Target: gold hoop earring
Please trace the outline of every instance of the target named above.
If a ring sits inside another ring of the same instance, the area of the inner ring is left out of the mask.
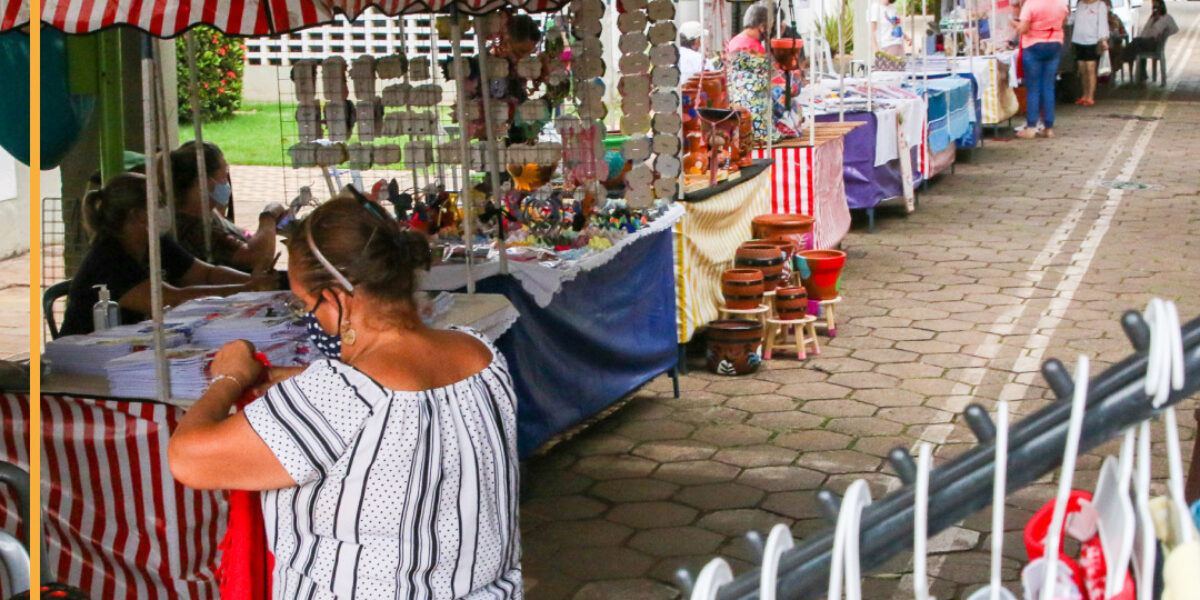
[[[356,338],[356,331],[351,327],[349,327],[349,322],[344,322],[342,329],[341,340],[344,345],[354,345]]]

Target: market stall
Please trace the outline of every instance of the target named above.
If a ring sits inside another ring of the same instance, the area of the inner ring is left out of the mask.
[[[971,79],[955,76],[941,76],[914,81],[913,86],[925,97],[928,115],[920,156],[920,171],[926,180],[952,166],[955,160],[955,152],[961,140],[971,137],[979,121],[976,109],[977,104],[972,93],[973,85]]]
[[[152,356],[139,363],[137,354],[153,355],[148,349],[128,356],[117,339],[100,333],[68,340],[63,346],[79,346],[80,365],[66,358],[49,364],[41,386],[42,437],[44,452],[42,496],[49,571],[95,598],[218,598],[214,572],[218,563],[218,548],[226,523],[226,494],[184,488],[172,478],[168,468],[166,450],[169,436],[200,388],[188,388],[181,353],[171,355],[172,390],[183,396],[164,403],[144,399],[151,394],[130,394],[130,385],[154,390]],[[519,318],[516,309],[504,298],[495,294],[455,295],[434,323],[439,326],[457,325],[475,328],[493,339],[501,338]],[[10,432],[29,429],[27,395],[5,393],[0,396],[0,407]],[[231,311],[218,303],[209,305],[216,312],[208,317],[215,324],[229,319],[234,336],[246,335],[248,321],[232,322]],[[141,364],[141,371],[129,371],[135,365],[95,365],[105,352],[97,348],[116,348],[119,362]],[[25,465],[27,460],[17,448],[5,447],[2,459]],[[193,331],[190,341],[221,338],[217,332],[202,333],[209,324]],[[302,327],[291,331],[294,345],[308,344]],[[66,356],[56,340],[48,349],[50,355]],[[111,514],[137,515],[130,520],[113,521]],[[179,307],[186,316],[191,309],[186,304]]]

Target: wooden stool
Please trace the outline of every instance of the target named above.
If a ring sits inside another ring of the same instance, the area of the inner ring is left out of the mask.
[[[827,300],[822,300],[818,302],[821,311],[825,317],[827,334],[831,339],[836,337],[836,324],[835,305],[842,300],[840,296]]]
[[[752,309],[731,309],[723,306],[719,309],[721,318],[725,319],[730,318],[745,318],[763,323],[765,336],[771,309],[767,304],[761,304],[757,307]]]
[[[787,350],[794,351],[801,360],[808,358],[807,346],[812,343],[812,354],[821,354],[815,326],[817,318],[811,315],[807,315],[803,318],[794,320],[768,319],[764,357],[770,360],[774,348],[778,346],[780,350]],[[793,329],[793,338],[789,341],[788,329]],[[779,340],[775,340],[778,334]]]
[[[776,290],[771,290],[763,292],[763,304],[769,307],[768,315],[773,318],[776,314],[775,305]]]

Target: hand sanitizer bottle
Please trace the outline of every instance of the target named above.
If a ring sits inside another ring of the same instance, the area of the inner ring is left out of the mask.
[[[93,319],[94,331],[100,331],[116,327],[120,324],[120,311],[118,303],[110,299],[110,294],[106,285],[101,284],[92,287],[99,288],[99,301],[94,304],[93,309]]]

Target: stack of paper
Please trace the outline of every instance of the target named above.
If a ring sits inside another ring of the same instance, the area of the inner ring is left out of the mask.
[[[111,393],[117,397],[155,398],[157,394],[158,377],[156,372],[154,351],[150,349],[109,360],[105,367]],[[209,383],[208,367],[216,350],[192,346],[180,346],[166,351],[171,384],[170,394],[173,399],[197,399],[202,395]]]
[[[219,348],[228,342],[236,340],[246,340],[258,347],[267,346],[280,341],[295,341],[304,339],[306,335],[305,327],[298,317],[288,315],[284,316],[259,317],[229,316],[209,320],[192,333],[192,344],[213,348]]]
[[[143,331],[141,325],[127,325],[88,335],[67,336],[46,343],[45,359],[49,362],[52,372],[87,375],[105,375],[105,364],[110,360],[153,347],[154,341],[153,334]],[[172,347],[186,343],[186,336],[181,333],[169,331],[165,333],[166,347]]]

